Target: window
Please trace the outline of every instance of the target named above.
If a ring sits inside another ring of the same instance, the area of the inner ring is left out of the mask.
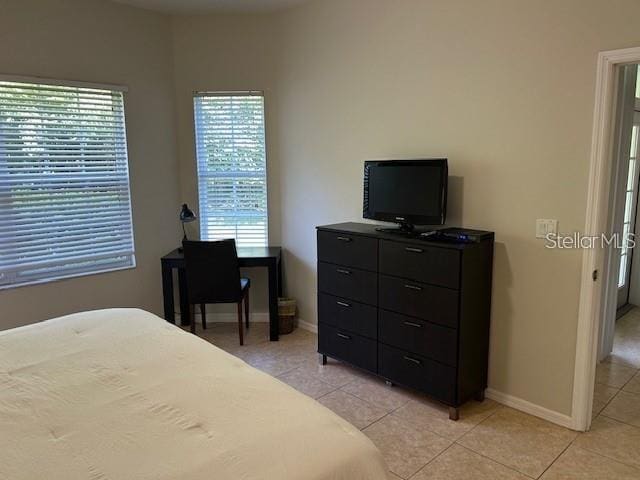
[[[123,91],[100,88],[39,83],[28,81],[4,81],[0,78],[0,288],[15,286],[130,267],[135,267],[123,99]]]
[[[194,99],[197,168],[198,172],[200,229],[202,240],[214,240],[234,238],[238,246],[267,246],[268,233],[264,103],[263,94],[237,92],[232,93],[209,93],[197,94]]]
[[[618,281],[618,288],[622,288],[626,285],[630,259],[630,249],[626,242],[632,232],[635,212],[634,205],[634,195],[637,182],[638,166],[637,168],[638,158],[638,139],[640,131],[640,119],[638,113],[636,113],[633,127],[632,128],[632,140],[629,158],[629,165],[625,195],[625,206],[623,224],[622,239],[625,243],[621,250],[620,257],[620,265]]]

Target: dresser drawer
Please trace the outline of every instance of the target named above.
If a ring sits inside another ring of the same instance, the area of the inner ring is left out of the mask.
[[[348,362],[354,365],[373,372],[377,372],[377,345],[376,341],[354,334],[345,330],[340,329],[321,323],[318,326],[318,347],[319,353]]]
[[[377,305],[377,287],[378,277],[376,273],[360,270],[345,266],[341,266],[322,262],[318,263],[318,288],[320,292],[330,294],[344,298],[371,305]]]
[[[318,321],[342,329],[373,339],[377,339],[377,307],[359,303],[348,299],[337,297],[331,295],[320,293],[318,299]]]
[[[379,337],[384,343],[455,367],[457,363],[457,330],[414,318],[380,309],[379,322]]]
[[[318,231],[317,238],[318,260],[324,262],[348,266],[366,270],[376,271],[378,264],[378,240],[373,238],[362,236],[324,231]]]
[[[441,401],[450,405],[456,405],[456,369],[439,363],[409,352],[384,345],[380,345],[379,360],[379,374],[398,383],[426,393]]]
[[[460,252],[453,249],[432,247],[385,240],[380,240],[379,267],[380,273],[406,278],[425,283],[444,286],[450,288],[459,288],[460,263]]]
[[[379,275],[379,300],[381,308],[395,312],[423,319],[438,324],[458,328],[458,291],[384,275]]]

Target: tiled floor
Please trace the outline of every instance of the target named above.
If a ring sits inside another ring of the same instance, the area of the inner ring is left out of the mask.
[[[268,342],[266,324],[252,324],[243,347],[238,346],[237,327],[232,324],[211,324],[205,332],[198,327],[197,334],[315,399],[362,430],[381,450],[391,471],[390,478],[418,480],[524,480],[528,479],[559,480],[582,479],[597,480],[640,479],[640,400],[640,359],[626,340],[618,342],[614,358],[599,370],[597,398],[599,409],[604,411],[594,422],[591,433],[579,434],[488,400],[482,403],[472,402],[462,407],[458,423],[448,420],[447,409],[421,396],[398,387],[388,387],[382,380],[329,359],[328,366],[319,366],[316,351],[317,335],[300,329],[276,342]],[[634,313],[636,320],[623,322],[625,332],[636,332],[640,341],[640,313]]]
[[[597,366],[593,413],[593,417],[602,416],[640,428],[640,309],[634,308],[617,321],[616,326],[613,352],[608,358]]]

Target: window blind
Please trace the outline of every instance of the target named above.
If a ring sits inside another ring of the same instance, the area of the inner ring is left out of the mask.
[[[122,91],[22,82],[0,81],[0,288],[135,266],[131,213],[123,95]]]
[[[199,208],[201,239],[208,240],[234,238],[238,246],[266,246],[268,233],[264,100],[261,94],[223,93],[217,94],[197,94],[194,98],[194,106],[199,195]]]

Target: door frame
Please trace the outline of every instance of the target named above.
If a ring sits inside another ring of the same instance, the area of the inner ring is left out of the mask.
[[[617,91],[618,66],[630,63],[640,63],[640,47],[599,52],[596,79],[594,113],[587,200],[585,236],[597,236],[607,231],[610,220],[609,197],[615,165],[613,156]],[[601,318],[601,308],[606,285],[611,281],[610,273],[612,269],[607,267],[604,248],[590,248],[584,250],[583,255],[577,333],[572,408],[572,427],[577,430],[585,431],[590,427]],[[609,272],[601,278],[593,279],[594,272]]]

